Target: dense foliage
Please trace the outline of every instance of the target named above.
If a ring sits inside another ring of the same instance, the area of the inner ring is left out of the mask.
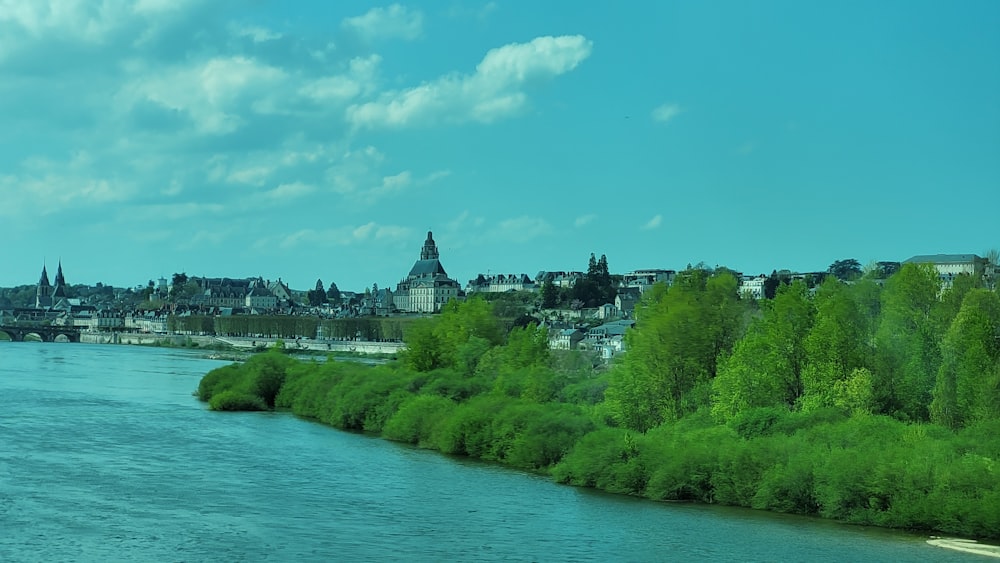
[[[628,352],[608,370],[597,369],[582,355],[547,350],[547,332],[532,325],[507,330],[484,299],[450,304],[440,316],[415,322],[406,333],[408,350],[398,362],[373,367],[345,362],[299,362],[274,351],[208,373],[199,387],[199,397],[215,409],[278,407],[345,429],[362,430],[449,453],[478,457],[551,474],[561,482],[666,500],[693,500],[820,516],[858,523],[1000,538],[1000,296],[975,279],[962,276],[944,290],[934,269],[907,264],[881,285],[868,277],[846,282],[831,277],[811,291],[801,280],[778,286],[774,298],[757,302],[738,299],[735,278],[725,270],[683,272],[669,289],[661,285],[647,292],[637,312],[637,328],[627,334]]]

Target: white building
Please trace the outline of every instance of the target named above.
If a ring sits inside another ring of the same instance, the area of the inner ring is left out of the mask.
[[[903,263],[930,264],[934,266],[937,271],[942,282],[943,289],[951,287],[954,278],[959,275],[982,276],[987,275],[987,260],[974,254],[938,254],[934,255],[920,255],[912,257]]]
[[[759,300],[764,298],[764,285],[768,278],[765,274],[761,274],[755,277],[749,277],[745,276],[740,279],[739,294],[745,298],[751,298]]]
[[[512,274],[506,275],[502,274],[494,275],[487,275],[479,274],[476,279],[469,281],[466,287],[466,293],[481,292],[496,293],[514,291],[532,291],[537,288],[533,280],[525,274],[516,275]]]

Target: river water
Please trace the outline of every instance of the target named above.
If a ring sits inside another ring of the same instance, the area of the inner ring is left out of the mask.
[[[657,503],[558,485],[545,478],[340,431],[284,414],[210,412],[191,395],[201,375],[225,362],[202,359],[192,352],[127,346],[0,342],[0,561],[382,561],[686,561],[975,561],[981,558],[929,546],[921,536],[842,525],[819,520],[708,506]]]

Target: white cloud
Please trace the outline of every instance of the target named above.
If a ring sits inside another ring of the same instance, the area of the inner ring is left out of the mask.
[[[383,177],[380,189],[386,192],[392,192],[401,190],[409,186],[412,181],[412,174],[408,171],[404,171],[396,175]]]
[[[574,222],[574,226],[578,228],[582,227],[590,223],[597,218],[597,214],[587,214],[576,218]]]
[[[378,67],[382,59],[379,55],[374,54],[366,57],[357,57],[351,60],[348,66],[348,70],[345,74],[323,77],[306,83],[298,90],[301,95],[318,102],[341,101],[347,101],[362,95],[367,95],[373,92],[376,86],[376,80]]]
[[[679,105],[670,103],[666,103],[656,108],[652,111],[652,119],[657,122],[666,123],[668,122],[678,115],[682,111]]]
[[[398,4],[393,4],[387,8],[377,7],[360,16],[348,18],[342,21],[342,26],[353,30],[366,39],[400,38],[407,40],[412,40],[421,36],[423,23],[423,16],[420,11],[410,10]]]
[[[642,230],[650,230],[658,228],[662,222],[662,215],[658,214],[654,216],[642,226]]]
[[[591,54],[592,42],[581,35],[553,37],[538,37],[530,42],[509,44],[488,52],[471,75],[448,75],[412,88],[384,93],[375,101],[348,106],[346,114],[348,121],[356,127],[402,127],[418,123],[432,123],[440,120],[489,122],[518,113],[526,104],[527,96],[522,88],[532,80],[548,78],[570,72]]]
[[[242,56],[216,57],[190,65],[164,69],[146,69],[121,90],[118,97],[126,107],[133,107],[141,101],[152,102],[167,109],[187,113],[198,132],[211,135],[233,133],[245,123],[247,113],[263,113],[268,104],[254,103],[273,95],[275,91],[288,77],[282,69]]]

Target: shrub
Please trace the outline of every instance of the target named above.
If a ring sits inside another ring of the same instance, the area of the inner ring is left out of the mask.
[[[231,390],[215,394],[209,402],[210,409],[217,411],[259,411],[268,410],[268,407],[260,397],[247,393]]]

